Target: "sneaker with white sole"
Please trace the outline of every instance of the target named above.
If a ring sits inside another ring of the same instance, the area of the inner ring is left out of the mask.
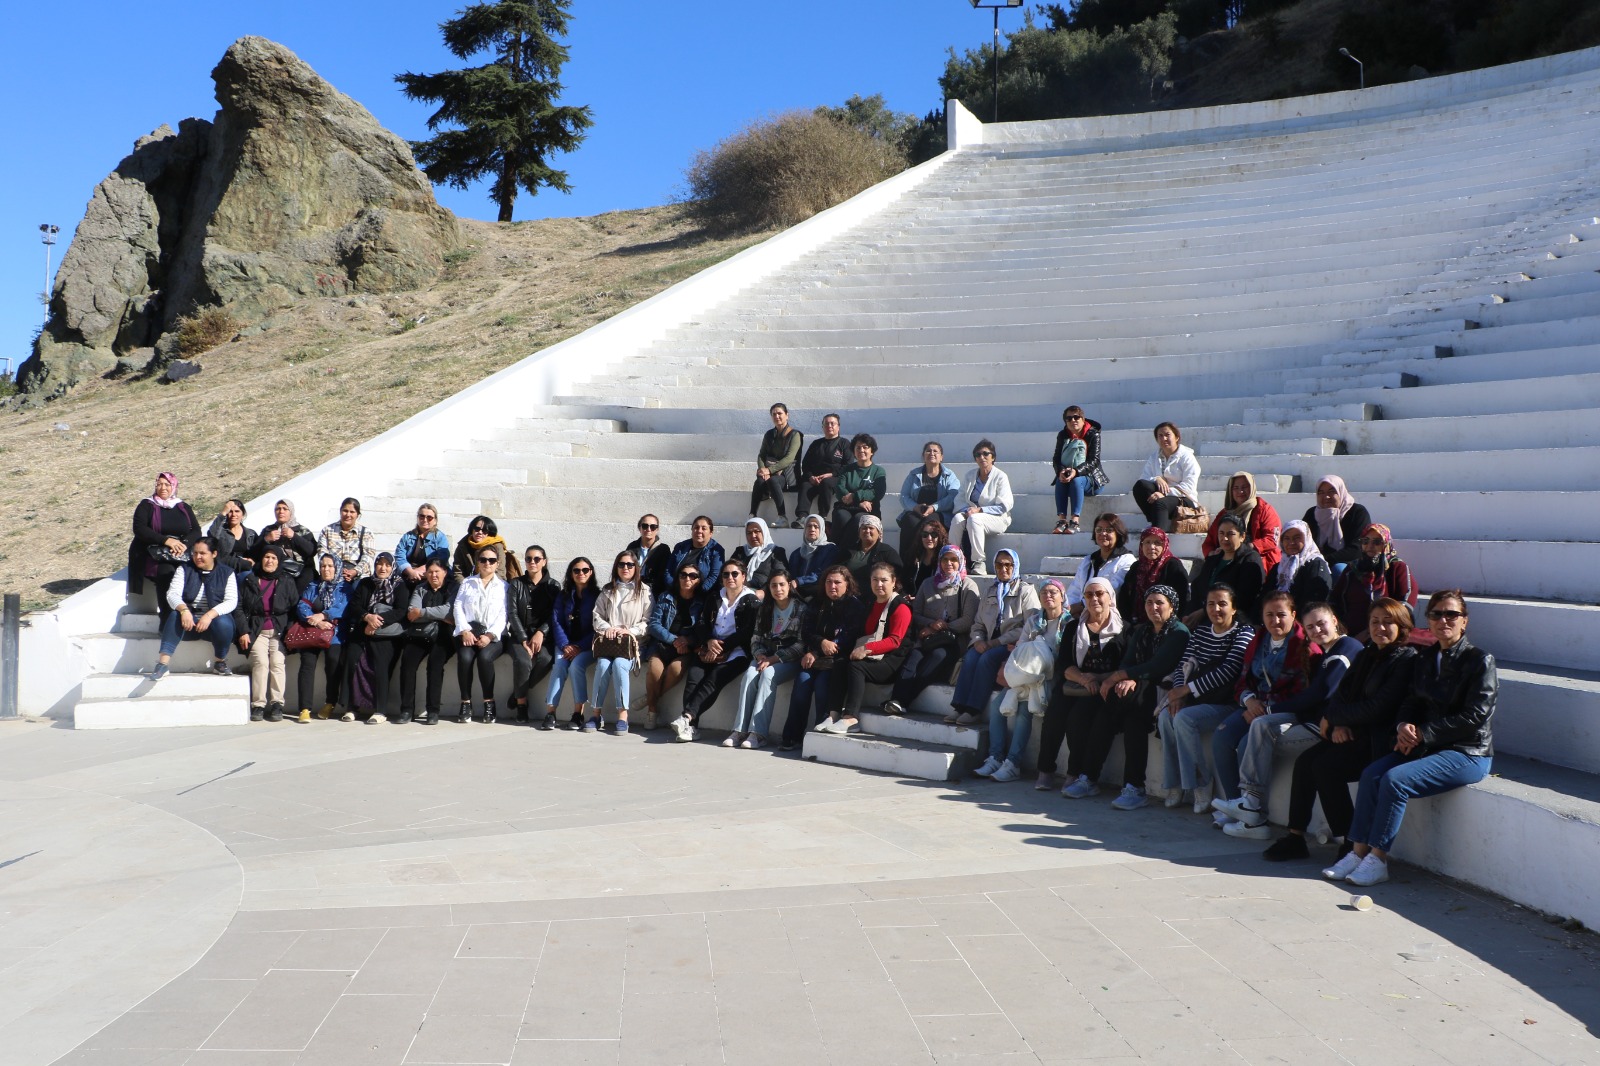
[[[1098,784],[1092,781],[1085,775],[1080,775],[1061,789],[1061,795],[1067,798],[1076,799],[1089,798],[1097,795],[1101,792]]]
[[[1209,813],[1212,809],[1211,804],[1213,792],[1213,786],[1209,782],[1203,785],[1197,786],[1193,791],[1193,810],[1195,814],[1202,814]]]
[[[991,755],[978,767],[973,771],[976,776],[985,777],[990,777],[1001,767],[1001,761]]]
[[[992,780],[998,782],[1012,782],[1018,780],[1021,774],[1018,768],[1008,759],[1000,764],[992,776]]]
[[[1243,795],[1234,799],[1214,799],[1211,804],[1213,809],[1226,814],[1232,819],[1254,825],[1264,821],[1264,815],[1258,800],[1251,796]]]
[[[1258,824],[1253,824],[1242,821],[1232,821],[1222,827],[1225,834],[1235,838],[1255,840],[1271,840],[1273,833],[1271,828],[1264,820]]]
[[[674,742],[685,743],[692,741],[693,737],[692,727],[687,716],[680,716],[669,723],[674,733]]]
[[[1213,811],[1213,828],[1224,829],[1228,824],[1233,824],[1235,820],[1228,815],[1220,811]]]
[[[1351,851],[1338,860],[1332,865],[1321,871],[1321,877],[1333,881],[1345,880],[1355,871],[1362,861],[1362,857]]]
[[[741,749],[750,750],[758,750],[765,747],[765,739],[760,735],[751,733],[746,735],[740,746]]]
[[[740,739],[740,734],[736,732],[730,734],[721,742],[720,746],[726,748],[733,748],[738,746]]]
[[[1182,802],[1183,790],[1180,788],[1169,788],[1165,790],[1164,803],[1165,807],[1171,809],[1180,806]]]
[[[1143,790],[1133,785],[1129,784],[1124,786],[1117,796],[1113,799],[1110,805],[1113,809],[1124,811],[1132,811],[1148,806],[1148,799]]]
[[[1389,879],[1388,863],[1374,852],[1369,852],[1346,878],[1348,883],[1361,887],[1367,887],[1385,882]]]

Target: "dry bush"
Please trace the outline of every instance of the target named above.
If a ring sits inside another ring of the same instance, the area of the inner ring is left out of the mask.
[[[907,159],[895,145],[868,132],[815,113],[795,111],[755,123],[707,151],[699,152],[686,174],[688,204],[701,222],[712,228],[733,231],[764,229],[796,224],[905,169]]]
[[[182,357],[192,357],[214,348],[232,339],[239,331],[239,323],[223,308],[204,308],[196,313],[179,319],[176,324],[175,352]]]

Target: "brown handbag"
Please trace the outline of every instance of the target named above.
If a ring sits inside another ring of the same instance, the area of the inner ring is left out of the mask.
[[[1174,526],[1173,533],[1181,534],[1208,533],[1210,524],[1210,517],[1206,508],[1199,504],[1179,503],[1174,512]]]

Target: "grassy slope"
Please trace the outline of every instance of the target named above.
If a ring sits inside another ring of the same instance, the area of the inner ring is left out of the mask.
[[[675,206],[505,225],[463,221],[467,244],[444,280],[427,291],[306,301],[268,321],[271,328],[201,355],[202,374],[177,384],[146,381],[96,382],[40,409],[0,412],[0,468],[11,483],[2,523],[14,536],[0,536],[0,590],[21,593],[26,608],[44,607],[124,565],[132,508],[162,468],[179,472],[181,494],[207,523],[229,495],[248,499],[391,427],[461,388],[572,335],[761,239],[704,239]],[[315,528],[329,516],[302,515]]]

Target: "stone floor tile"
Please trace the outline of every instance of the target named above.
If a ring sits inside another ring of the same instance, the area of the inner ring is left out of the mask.
[[[549,922],[479,924],[470,926],[463,942],[458,948],[457,957],[538,959],[544,949],[549,929]]]
[[[811,982],[847,983],[860,981],[875,982],[884,978],[883,963],[864,932],[857,930],[851,934],[829,938],[803,938],[790,940],[791,951],[804,977]]]
[[[919,901],[906,899],[873,901],[853,904],[851,908],[862,928],[905,926],[937,926],[936,920]]]
[[[432,995],[438,988],[449,961],[453,959],[467,931],[464,927],[409,927],[388,929],[357,974],[348,991],[354,994]]]
[[[620,1039],[600,1040],[518,1040],[509,1066],[617,1066],[620,1054]]]
[[[861,1003],[884,1004],[880,997],[864,998],[845,986],[837,996],[819,996],[816,989],[811,989],[814,1015],[831,1063],[852,1066],[857,1063],[887,1066],[927,1066],[934,1061],[920,1030],[910,1016],[891,1009],[861,1010]]]
[[[917,961],[960,960],[960,955],[944,930],[937,926],[892,926],[868,928],[865,933],[880,959],[886,963],[893,961]]]
[[[849,905],[832,904],[815,906],[785,907],[780,912],[786,931],[791,938],[830,937],[860,932],[861,924],[853,909]]]
[[[429,1011],[429,997],[422,995],[346,995],[340,997],[297,1060],[295,1066],[398,1066],[403,1060]]]
[[[522,1015],[527,1006],[538,963],[530,959],[454,958],[447,963],[441,983],[432,999],[428,1012],[452,1015]]]
[[[814,1017],[807,1005],[806,986],[796,973],[746,973],[718,979],[715,986],[717,1015],[725,1062],[759,1063],[768,1062],[818,1063],[826,1061],[826,1050]]]
[[[200,1050],[187,1059],[183,1066],[298,1066],[299,1052],[293,1051],[271,1050],[244,1051],[238,1050],[216,1051]]]
[[[257,982],[251,993],[201,1046],[207,1049],[278,1050],[304,1048],[318,1027],[351,982],[351,972],[333,971],[273,970]]]
[[[228,1015],[231,1008],[214,1008],[206,1010],[135,1011],[123,1015],[84,1042],[85,1049],[180,1049],[193,1050],[199,1048]]]
[[[988,1014],[968,1014],[916,1017],[915,1022],[928,1048],[937,1061],[974,1056],[996,1056],[1031,1053],[1029,1046],[1003,1013]]]
[[[80,1047],[55,1060],[52,1066],[186,1066],[194,1053],[189,1050],[106,1048],[84,1048]],[[291,1052],[282,1066],[293,1066],[293,1059],[296,1053]]]
[[[187,977],[214,979],[255,979],[264,975],[301,935],[299,931],[254,931],[240,929],[238,916],[200,961],[186,973]]]
[[[924,907],[947,935],[995,935],[1016,933],[1020,929],[992,900],[985,898],[958,902],[948,902],[929,900],[924,901]]]
[[[1348,1066],[1349,1060],[1315,1037],[1308,1034],[1300,1037],[1278,1037],[1247,1039],[1236,1038],[1230,1035],[1228,1039],[1229,1046],[1251,1066]]]
[[[713,976],[718,978],[737,973],[800,973],[800,966],[788,938],[713,940],[710,950]]]
[[[999,1009],[965,961],[907,962],[886,962],[885,967],[908,1011],[912,1016],[933,1015],[984,1014],[995,1013]]]
[[[331,908],[296,910],[241,910],[232,926],[244,931],[373,928],[444,926],[451,924],[451,908],[447,905],[431,905],[403,906]]]
[[[716,999],[711,991],[691,991],[628,995],[623,999],[622,1036],[619,1058],[621,1065],[681,1063],[716,1063],[721,1061],[721,1041],[719,1033]]]
[[[516,1044],[521,1020],[519,1016],[455,1015],[429,1013],[403,1061],[407,1064],[451,1064],[503,1064],[509,1062]]]
[[[169,983],[133,1008],[134,1012],[183,1010],[231,1012],[255,987],[251,980],[194,978],[186,974]]]
[[[539,962],[520,1034],[522,1039],[569,1039],[618,1038],[621,1034],[621,1005],[625,978],[626,946],[619,935],[603,946],[592,946],[593,940],[558,940],[558,931],[568,922],[552,926],[551,941]]]
[[[729,940],[762,940],[785,937],[788,933],[782,910],[773,907],[747,910],[723,910],[705,912],[704,919],[706,930],[714,945]]]
[[[360,970],[387,930],[378,928],[361,928],[357,929],[320,929],[307,931],[277,960],[276,968],[288,969]]]

